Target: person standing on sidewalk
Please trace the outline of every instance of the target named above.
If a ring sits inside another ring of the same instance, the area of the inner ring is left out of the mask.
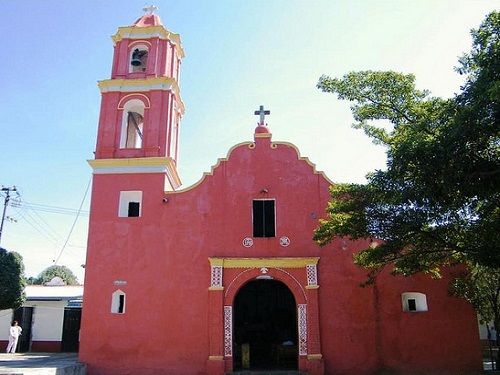
[[[19,337],[21,334],[22,330],[23,329],[19,326],[17,321],[13,321],[9,331],[9,344],[8,344],[6,352],[9,353],[15,353],[17,346]]]

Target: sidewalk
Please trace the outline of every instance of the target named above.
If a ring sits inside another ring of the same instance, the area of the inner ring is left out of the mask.
[[[78,362],[77,353],[26,353],[12,354],[0,353],[0,374],[49,375],[85,375],[86,371],[84,364]]]

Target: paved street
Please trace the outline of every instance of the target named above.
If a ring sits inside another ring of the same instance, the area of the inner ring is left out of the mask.
[[[85,366],[77,362],[77,353],[30,353],[10,354],[0,353],[0,374],[47,375],[85,375]]]

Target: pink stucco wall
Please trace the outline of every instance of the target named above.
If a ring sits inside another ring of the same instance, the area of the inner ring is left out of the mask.
[[[209,316],[210,257],[321,257],[318,264],[320,345],[326,374],[372,374],[383,368],[408,373],[415,370],[424,373],[471,373],[480,368],[480,354],[475,313],[466,302],[447,296],[447,278],[436,281],[423,276],[400,278],[382,274],[375,287],[360,288],[366,273],[352,264],[352,251],[358,247],[350,242],[343,251],[340,241],[321,249],[310,239],[327,203],[329,182],[298,155],[291,145],[270,143],[270,138],[257,138],[256,142],[240,145],[232,151],[227,161],[223,161],[195,189],[164,195],[162,174],[94,175],[80,357],[89,367],[89,374],[202,374],[213,371],[207,363],[211,330]],[[242,247],[242,239],[252,236],[251,201],[263,197],[276,199],[276,238],[254,238],[254,245],[249,248]],[[143,209],[141,218],[117,218],[119,192],[125,190],[143,190]],[[429,312],[407,313],[401,309],[401,293],[415,291],[427,294]],[[110,314],[111,295],[117,288],[127,293],[126,314]],[[289,236],[291,245],[283,248],[278,240],[282,236]],[[114,286],[114,280],[126,280],[126,285]],[[231,271],[227,271],[225,284],[231,282]]]

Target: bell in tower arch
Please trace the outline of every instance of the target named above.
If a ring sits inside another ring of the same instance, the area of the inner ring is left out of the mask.
[[[131,63],[131,64],[135,69],[140,70],[145,70],[146,66],[147,56],[148,52],[145,50],[135,49],[132,54]],[[143,68],[141,69],[136,69],[138,68]]]

